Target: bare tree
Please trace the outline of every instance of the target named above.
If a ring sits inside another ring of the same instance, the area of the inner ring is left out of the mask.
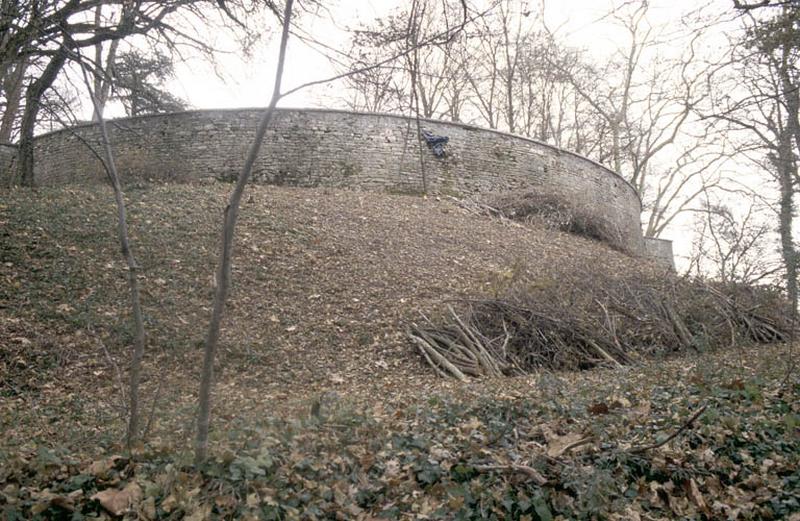
[[[140,432],[140,393],[141,367],[145,349],[145,331],[141,301],[139,278],[139,267],[131,248],[128,230],[126,206],[119,174],[117,169],[112,146],[98,95],[93,89],[85,66],[82,66],[82,73],[86,87],[90,96],[101,132],[103,148],[105,156],[103,163],[113,189],[116,203],[118,236],[122,254],[127,266],[128,283],[131,301],[131,307],[134,320],[134,340],[130,368],[128,403],[128,422],[126,434],[126,442],[129,453]]]
[[[457,120],[460,116],[464,101],[463,93],[465,80],[461,50],[464,41],[460,34],[444,39],[437,38],[464,17],[465,5],[461,0],[449,0],[442,2],[431,0],[413,0],[408,7],[377,20],[372,25],[354,30],[351,40],[351,58],[343,69],[347,73],[346,83],[351,93],[348,105],[353,108],[379,107],[380,111],[404,112],[410,99],[415,105],[411,112],[424,118],[441,117]],[[385,61],[387,65],[377,68],[364,66]],[[436,40],[436,45],[422,44]],[[389,59],[393,56],[399,56],[401,60]]]
[[[652,176],[644,194],[643,205],[647,213],[644,226],[644,235],[648,237],[659,237],[676,219],[684,214],[695,210],[702,195],[722,185],[725,179],[722,169],[729,152],[725,146],[725,140],[718,130],[708,125],[694,125],[695,133],[682,136],[684,143],[674,150],[675,155],[667,165],[662,166],[656,176]]]
[[[349,109],[358,111],[377,112],[400,112],[401,108],[397,104],[402,97],[401,87],[396,84],[396,74],[392,67],[371,69],[360,74],[348,77],[347,82],[349,89],[344,101]],[[362,68],[373,60],[362,51],[355,51],[359,52],[357,60],[352,64],[356,68]]]
[[[713,278],[726,283],[741,283],[751,285],[763,282],[781,271],[782,266],[778,258],[771,254],[771,219],[763,213],[771,212],[771,209],[764,210],[756,197],[752,194],[741,194],[744,200],[738,201],[735,207],[712,197],[709,191],[703,193],[703,205],[695,211],[694,236],[687,274]]]
[[[364,110],[372,112],[402,112],[406,88],[403,71],[391,62],[381,67],[372,68],[367,65],[382,61],[396,52],[399,44],[405,36],[405,27],[400,25],[404,21],[399,15],[391,15],[385,19],[378,19],[373,26],[352,30],[349,55],[342,57],[340,68],[344,75],[344,82],[347,88],[345,102],[349,108],[356,110]],[[346,74],[351,71],[359,71],[352,74]]]
[[[463,18],[457,26],[448,28],[425,39],[417,40],[415,48],[407,48],[395,55],[360,69],[348,71],[331,77],[305,83],[285,92],[281,92],[281,85],[286,56],[286,48],[290,34],[293,0],[287,0],[283,11],[281,40],[275,79],[271,99],[260,120],[255,135],[224,212],[219,260],[217,267],[212,312],[204,348],[204,359],[201,377],[195,445],[195,462],[200,465],[207,457],[211,410],[211,396],[214,379],[214,364],[223,316],[231,281],[231,271],[235,231],[242,197],[278,102],[283,98],[303,89],[316,85],[328,83],[385,66],[404,58],[416,49],[439,44],[448,41],[461,32],[469,21],[467,6],[463,3]]]
[[[97,42],[94,47],[93,90],[92,104],[93,110],[92,120],[99,122],[102,116],[110,91],[114,72],[113,65],[116,59],[118,49],[120,43],[120,39],[115,39],[110,42],[107,51],[104,50],[104,45],[102,41]],[[103,5],[100,4],[95,7],[94,18],[95,31],[99,31],[103,26]],[[120,12],[119,19],[123,18],[128,14],[124,11],[131,9],[131,4],[126,4]]]
[[[501,67],[497,57],[501,54],[502,43],[498,38],[492,37],[491,22],[487,19],[483,19],[474,34],[470,34],[467,40],[467,45],[461,52],[461,62],[469,65],[466,74],[469,86],[467,102],[478,115],[479,122],[489,128],[494,129],[498,128],[501,119],[502,103]]]
[[[204,359],[201,377],[197,431],[195,447],[195,460],[198,465],[207,459],[211,404],[211,392],[213,384],[213,370],[222,319],[230,285],[233,245],[240,204],[246,186],[252,173],[253,166],[260,150],[268,127],[281,96],[281,87],[294,0],[286,0],[283,14],[281,39],[275,78],[271,99],[261,118],[241,171],[238,176],[236,184],[225,209],[221,237],[221,250],[217,270],[213,309],[204,349]]]
[[[647,23],[646,18],[648,3],[642,0],[635,8],[624,11],[615,11],[610,14],[630,36],[627,48],[618,50],[619,60],[611,60],[601,69],[591,70],[594,81],[600,80],[595,88],[581,82],[574,72],[566,69],[559,63],[554,61],[550,64],[568,77],[577,93],[590,105],[603,120],[610,130],[611,167],[617,172],[622,173],[625,153],[624,148],[627,140],[625,135],[626,125],[632,121],[631,109],[635,76],[640,70],[643,53],[652,42],[653,29]],[[634,172],[630,176],[632,183],[636,184],[638,173]],[[550,36],[555,40],[555,34]]]
[[[0,121],[0,142],[11,142],[15,132],[15,126],[21,105],[24,88],[24,82],[28,68],[28,61],[23,59],[8,65],[2,73],[0,84],[0,90],[4,102],[2,107],[3,111],[2,119]]]
[[[524,0],[497,0],[495,8],[464,35],[458,44],[446,47],[432,63],[439,65],[439,73],[416,52],[408,55],[405,66],[411,75],[408,83],[384,77],[380,91],[386,93],[392,84],[396,93],[411,97],[412,112],[424,117],[440,115],[518,133],[581,153],[610,166],[633,184],[643,201],[647,236],[659,236],[681,215],[691,209],[701,193],[719,182],[721,176],[716,166],[724,151],[715,145],[709,124],[700,122],[696,108],[707,99],[706,69],[712,65],[699,59],[697,50],[704,45],[700,31],[676,30],[649,22],[649,3],[638,0],[627,2],[605,17],[625,32],[628,42],[605,62],[590,58],[585,52],[563,45],[544,23],[544,12],[530,9]],[[396,20],[378,24],[385,32],[376,31],[370,36],[384,45],[421,28],[421,19],[428,19],[424,1],[412,2],[420,21],[402,30]],[[680,53],[669,50],[678,43],[684,50]],[[442,74],[454,79],[441,84]],[[444,112],[437,108],[440,101],[446,105]]]
[[[646,225],[645,235],[655,237],[661,235],[677,216],[692,209],[700,194],[720,181],[720,173],[715,167],[725,153],[711,137],[713,132],[697,113],[697,107],[708,99],[707,72],[715,63],[699,59],[698,50],[704,45],[702,31],[674,30],[652,24],[648,18],[649,3],[645,1],[626,2],[608,15],[607,19],[624,30],[627,37],[627,45],[620,48],[610,60],[597,66],[569,67],[550,57],[550,64],[570,81],[577,95],[592,109],[596,123],[588,139],[595,142],[587,148],[587,139],[582,139],[580,145],[592,157],[607,164],[630,181],[642,199]],[[670,53],[669,49],[679,44],[684,51]]]
[[[731,54],[727,66],[717,71],[719,89],[716,93],[713,106],[707,116],[725,124],[731,132],[739,135],[739,147],[768,173],[772,176],[778,187],[778,224],[787,295],[796,310],[798,295],[797,279],[798,273],[798,254],[793,238],[794,216],[794,197],[798,184],[798,154],[800,150],[800,126],[798,122],[800,71],[797,65],[800,54],[800,47],[797,29],[800,11],[797,7],[783,6],[769,18],[757,18],[752,15],[743,17],[744,35],[731,45]]]
[[[523,44],[526,39],[526,35],[522,28],[523,20],[529,16],[530,11],[526,2],[504,2],[499,5],[498,14],[502,48],[502,57],[500,75],[502,80],[504,95],[504,115],[506,126],[509,132],[513,133],[517,132],[517,105],[515,97],[521,61],[521,54],[525,48]]]
[[[209,49],[201,36],[193,35],[172,20],[176,15],[181,14],[192,19],[199,26],[204,24],[212,10],[203,7],[206,2],[202,0],[144,0],[132,2],[128,0],[79,1],[67,0],[44,2],[37,0],[21,0],[14,2],[4,2],[0,17],[0,72],[4,72],[23,63],[34,64],[42,70],[28,84],[25,92],[23,113],[20,123],[19,159],[18,164],[20,182],[25,185],[33,184],[33,165],[34,159],[33,138],[43,98],[53,85],[69,61],[79,56],[93,69],[102,68],[103,64],[93,63],[80,53],[84,49],[94,49],[97,54],[98,45],[113,42],[136,35],[155,35],[172,47],[181,42],[199,49]],[[231,4],[241,5],[239,0],[219,1],[220,11],[232,17]],[[109,13],[118,13],[118,16],[105,16],[96,8],[107,5]],[[102,86],[97,95],[103,96]]]

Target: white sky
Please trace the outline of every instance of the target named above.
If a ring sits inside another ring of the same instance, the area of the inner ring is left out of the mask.
[[[177,65],[177,79],[169,86],[197,108],[222,108],[262,106],[267,103],[270,95],[277,51],[277,36],[259,46],[252,60],[246,62],[234,54],[221,58],[219,67],[224,71],[225,79],[217,77],[212,67],[199,60]],[[597,21],[620,1],[608,0],[550,0],[545,6],[546,20],[551,29],[558,29],[558,34],[573,46],[582,47],[599,54],[611,52],[625,42],[625,35],[607,23]],[[409,4],[408,0],[337,0],[329,3],[330,16],[319,17],[305,16],[302,20],[303,28],[333,48],[346,49],[348,35],[344,29],[366,23],[397,8]],[[303,83],[328,77],[336,73],[335,65],[299,40],[290,40],[284,83],[286,89]],[[654,21],[678,20],[680,16],[704,3],[693,0],[651,0],[650,16]],[[325,93],[335,97],[336,85],[330,85],[314,92],[302,91],[282,101],[282,106],[311,107],[330,106],[330,100],[324,98]],[[725,0],[708,0],[709,5],[719,4],[721,9],[729,8]],[[539,0],[529,2],[533,6],[539,5]],[[273,23],[271,30],[276,31],[274,20],[268,20]],[[228,47],[235,50],[233,42]]]

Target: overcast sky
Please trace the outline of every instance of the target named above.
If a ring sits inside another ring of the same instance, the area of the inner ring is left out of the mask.
[[[177,66],[177,78],[169,86],[197,108],[216,108],[262,106],[268,102],[274,73],[277,50],[277,37],[264,41],[255,51],[252,59],[245,61],[234,52],[221,58],[218,67],[224,74],[224,79],[216,76],[214,68],[198,59]],[[608,53],[626,43],[626,34],[601,19],[620,1],[606,0],[552,0],[544,5],[547,24],[570,44],[599,54]],[[346,29],[369,23],[375,19],[409,3],[409,0],[339,0],[329,3],[329,15],[317,17],[305,16],[302,20],[302,27],[319,40],[334,48],[347,49],[348,34]],[[284,83],[286,88],[331,76],[337,72],[335,64],[328,58],[294,38],[290,42]],[[696,8],[702,3],[690,0],[651,0],[650,18],[659,23],[673,20],[678,23],[682,15]],[[302,91],[282,101],[282,106],[305,107],[323,107],[329,105],[340,89],[334,84],[308,91]],[[721,9],[729,7],[724,0],[712,0],[709,5],[719,4]],[[229,41],[225,47],[235,51],[235,44]],[[274,20],[270,19],[272,32],[277,30]],[[530,2],[531,6],[541,5],[539,0]]]

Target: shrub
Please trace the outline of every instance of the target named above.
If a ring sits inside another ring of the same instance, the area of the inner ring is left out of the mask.
[[[550,228],[604,242],[617,249],[622,241],[621,234],[617,228],[609,222],[599,219],[585,210],[574,206],[554,195],[543,194],[528,190],[517,192],[508,192],[490,195],[482,202],[501,216],[516,221],[524,223],[540,223]]]

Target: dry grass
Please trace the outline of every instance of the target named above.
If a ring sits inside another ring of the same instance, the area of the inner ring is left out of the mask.
[[[481,203],[495,211],[500,215],[509,219],[531,225],[543,226],[604,242],[612,247],[624,243],[619,230],[609,222],[600,221],[593,215],[556,196],[538,193],[534,191],[514,191],[487,195],[482,198]]]

